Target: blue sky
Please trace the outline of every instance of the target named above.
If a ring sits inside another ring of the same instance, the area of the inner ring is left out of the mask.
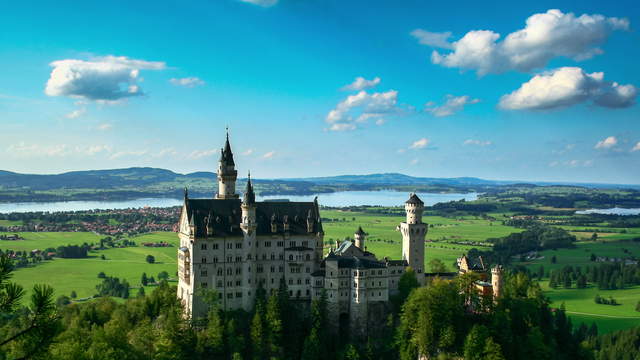
[[[494,2],[490,5],[474,2],[283,0],[221,0],[176,2],[41,2],[37,5],[3,1],[0,10],[0,169],[33,173],[140,166],[164,167],[179,172],[214,171],[225,129],[228,125],[240,173],[250,170],[258,178],[295,177],[394,172],[433,177],[473,176],[492,179],[627,183],[640,184],[640,112],[636,103],[640,85],[638,24],[640,10],[632,1],[598,2]]]

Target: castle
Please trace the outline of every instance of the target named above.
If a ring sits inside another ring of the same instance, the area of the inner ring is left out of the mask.
[[[406,219],[397,228],[402,234],[402,260],[379,259],[366,249],[366,234],[361,227],[354,233],[354,241],[344,240],[324,256],[324,233],[317,199],[312,202],[268,201],[258,203],[249,175],[242,199],[236,192],[237,173],[228,135],[221,153],[217,174],[218,190],[216,197],[205,199],[190,199],[186,190],[179,223],[178,277],[178,294],[189,317],[201,317],[206,315],[209,306],[198,295],[200,289],[214,289],[218,295],[221,307],[226,310],[237,309],[251,310],[254,305],[256,292],[260,286],[269,293],[278,290],[281,280],[285,283],[292,299],[308,303],[326,293],[329,311],[334,323],[346,321],[354,328],[367,329],[370,323],[377,322],[388,305],[390,296],[397,292],[399,279],[409,265],[413,268],[421,285],[425,282],[424,267],[425,237],[429,226],[421,221],[425,203],[413,193],[405,203]]]

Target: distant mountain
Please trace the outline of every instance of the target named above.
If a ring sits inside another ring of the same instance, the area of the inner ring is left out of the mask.
[[[209,196],[216,191],[216,174],[212,172],[198,172],[183,174],[164,169],[145,167],[135,167],[122,169],[78,171],[50,175],[34,174],[23,174],[0,170],[0,201],[56,201],[79,200],[115,200],[145,197],[181,197],[186,186],[194,196]],[[401,191],[442,192],[485,192],[497,186],[512,185],[520,185],[524,182],[487,180],[473,177],[446,178],[414,177],[398,173],[385,173],[364,175],[347,175],[324,177],[273,179],[255,179],[256,192],[263,195],[305,195],[341,191],[395,189]],[[529,186],[550,185],[559,185],[610,188],[640,188],[639,185],[581,184],[542,182],[535,182]],[[238,190],[243,189],[246,179],[238,179]]]

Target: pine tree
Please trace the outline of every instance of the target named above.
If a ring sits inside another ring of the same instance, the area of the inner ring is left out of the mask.
[[[279,358],[283,358],[282,329],[282,317],[281,310],[279,307],[278,297],[274,294],[268,300],[265,318],[268,331],[267,340],[267,345],[269,353],[271,357]]]
[[[147,286],[149,281],[146,273],[144,272],[143,271],[141,278],[141,283],[143,286]]]
[[[489,337],[485,344],[484,351],[482,359],[487,360],[506,360],[502,353],[501,346],[497,343],[490,337]]]
[[[464,360],[481,360],[485,357],[483,353],[486,341],[489,337],[489,333],[488,329],[484,326],[480,325],[474,325],[469,333],[466,338],[464,344]]]
[[[252,345],[253,354],[253,358],[257,360],[268,358],[266,356],[267,351],[265,344],[265,336],[263,315],[263,310],[261,307],[256,309],[253,319],[251,323],[250,333]]]

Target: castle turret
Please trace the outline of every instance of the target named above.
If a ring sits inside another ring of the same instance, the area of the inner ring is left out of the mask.
[[[244,231],[250,235],[255,231],[257,225],[256,220],[256,205],[255,196],[249,172],[245,191],[243,197],[241,206],[242,214],[242,218],[241,227]]]
[[[405,203],[406,221],[401,223],[399,227],[403,238],[403,249],[402,247],[403,258],[414,271],[420,284],[424,284],[425,280],[424,272],[425,250],[425,239],[427,231],[427,224],[422,222],[422,216],[424,208],[424,202],[413,192]]]
[[[503,293],[503,268],[500,264],[491,269],[491,273],[492,275],[491,280],[493,292],[494,299],[501,297]]]
[[[363,251],[365,250],[365,242],[366,234],[360,226],[354,235],[355,242],[355,246],[359,248]]]
[[[237,173],[229,140],[228,131],[224,148],[221,149],[221,153],[217,175],[218,183],[218,189],[217,198],[222,199],[239,198],[235,188],[237,177]]]

